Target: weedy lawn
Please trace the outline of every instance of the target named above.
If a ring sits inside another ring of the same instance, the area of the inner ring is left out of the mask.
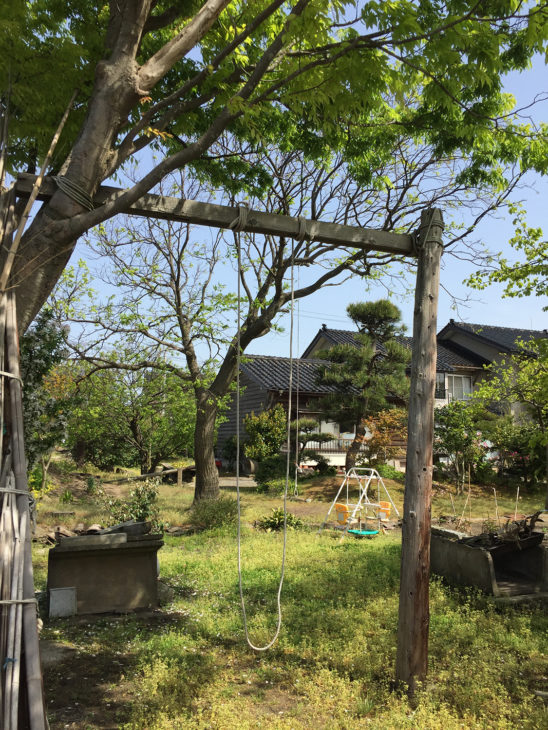
[[[473,591],[458,591],[433,578],[431,585],[430,677],[413,708],[392,689],[396,648],[400,546],[399,530],[370,540],[344,539],[328,531],[318,537],[312,525],[322,521],[333,485],[322,488],[312,484],[305,490],[315,501],[288,504],[308,525],[303,531],[289,531],[283,595],[283,625],[278,643],[268,653],[251,652],[245,641],[238,590],[236,531],[233,525],[183,537],[166,537],[160,556],[161,580],[172,589],[172,598],[159,611],[121,616],[84,617],[46,622],[43,638],[68,650],[64,658],[46,671],[45,684],[52,728],[123,728],[127,730],[233,729],[246,730],[251,728],[336,730],[350,728],[538,728],[548,728],[548,713],[544,701],[534,696],[533,689],[548,689],[548,616],[539,608],[497,608],[492,600]],[[276,626],[276,597],[283,545],[282,534],[261,532],[251,527],[254,520],[280,505],[281,499],[247,491],[243,497],[245,507],[242,537],[243,581],[250,636],[255,644],[267,643]],[[162,519],[181,525],[192,497],[191,488],[161,487]],[[100,516],[91,497],[84,495],[73,501],[74,520]],[[37,582],[44,586],[47,548],[36,547]],[[500,512],[513,509],[513,494],[499,499]],[[43,520],[52,511],[53,496],[39,506]],[[389,483],[398,506],[402,503],[402,487]],[[519,508],[526,512],[539,500],[524,498]],[[446,511],[444,501],[438,509],[435,500],[433,512]]]

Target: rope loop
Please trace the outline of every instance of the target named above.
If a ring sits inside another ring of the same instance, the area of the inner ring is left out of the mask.
[[[236,363],[236,482],[238,518],[237,523],[237,556],[239,591],[242,616],[246,642],[253,651],[264,652],[271,648],[277,640],[282,626],[282,616],[281,595],[284,581],[287,545],[287,503],[289,479],[290,457],[290,435],[291,401],[293,373],[293,350],[294,294],[294,273],[293,260],[294,252],[292,243],[291,290],[290,360],[289,385],[289,398],[287,428],[287,450],[286,473],[284,496],[284,519],[283,548],[280,577],[277,594],[277,621],[276,628],[273,638],[264,646],[254,645],[249,636],[243,586],[241,550],[241,519],[240,480],[240,378],[241,356],[241,275],[242,271],[241,256],[241,245],[239,233],[245,225],[247,220],[247,207],[239,206],[239,217],[229,226],[233,230],[237,249],[238,282],[237,289],[237,327],[236,344],[237,348]]]
[[[92,198],[81,186],[68,178],[63,176],[54,176],[53,179],[60,190],[73,200],[83,207],[90,211],[94,210],[94,206]]]
[[[242,232],[246,228],[249,212],[249,208],[248,203],[244,202],[245,203],[239,203],[237,207],[238,209],[238,217],[233,220],[228,227],[236,233]]]
[[[308,233],[308,224],[307,219],[303,216],[298,216],[298,221],[299,227],[296,239],[298,243],[302,243],[306,239],[310,237]]]

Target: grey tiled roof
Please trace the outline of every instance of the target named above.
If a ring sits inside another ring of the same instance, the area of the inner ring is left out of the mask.
[[[460,367],[471,368],[481,367],[488,362],[479,356],[465,351],[449,342],[440,343],[438,340],[437,362],[436,366],[437,372],[450,372]],[[357,345],[355,338],[357,332],[345,330],[335,330],[328,328],[320,330],[317,336],[321,335],[335,344],[346,344]],[[402,337],[398,340],[407,347],[410,348],[412,344],[412,337]]]
[[[516,343],[520,340],[526,342],[532,339],[544,338],[548,337],[548,330],[533,330],[523,329],[458,322],[451,320],[450,324],[443,330],[454,327],[471,333],[505,350],[514,351],[517,349]]]
[[[266,390],[276,390],[285,391],[289,388],[290,359],[285,357],[246,355],[241,367],[241,371]],[[312,393],[325,394],[339,391],[334,385],[321,385],[317,383],[317,377],[320,365],[325,365],[325,361],[317,359],[309,359],[295,358],[293,362],[293,385],[301,393]]]
[[[322,328],[318,333],[318,335],[322,335],[334,345],[343,344],[349,344],[354,345],[356,344],[355,335],[359,333],[352,331],[327,328]]]

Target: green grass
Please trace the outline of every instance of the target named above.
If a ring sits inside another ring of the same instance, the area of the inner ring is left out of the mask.
[[[278,643],[267,653],[254,653],[246,645],[239,602],[235,527],[228,526],[181,538],[167,537],[160,553],[161,579],[174,589],[174,601],[163,607],[160,619],[148,620],[135,615],[98,618],[88,623],[54,620],[45,626],[45,636],[71,645],[92,664],[101,655],[124,662],[123,673],[105,689],[107,697],[123,690],[128,701],[120,707],[115,725],[126,730],[166,730],[218,728],[224,730],[260,728],[288,729],[406,728],[455,730],[459,728],[543,728],[548,726],[546,707],[532,692],[547,687],[548,617],[539,608],[499,609],[489,598],[472,591],[457,591],[434,579],[431,583],[430,667],[428,682],[414,707],[392,690],[396,644],[400,547],[398,532],[368,540],[344,540],[327,531],[318,537],[313,529],[289,533],[283,595],[283,624]],[[283,545],[283,535],[252,530],[251,523],[280,505],[281,499],[246,493],[242,547],[243,581],[250,637],[255,644],[268,643],[276,627],[276,599]],[[185,521],[192,497],[192,489],[162,486],[159,494],[163,518],[175,525]],[[43,582],[47,550],[36,549],[37,574]],[[73,509],[92,512],[92,504],[81,501]],[[397,503],[401,501],[401,487],[389,484]],[[327,501],[317,505],[319,514],[327,511]],[[305,522],[316,523],[322,519],[311,515]],[[292,502],[288,508],[292,511],[302,503]]]

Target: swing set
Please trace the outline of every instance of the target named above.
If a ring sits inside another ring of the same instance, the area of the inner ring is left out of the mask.
[[[348,533],[358,537],[371,537],[379,534],[381,530],[381,523],[388,520],[392,508],[399,518],[400,514],[387,489],[382,478],[376,469],[372,468],[353,467],[346,472],[340,487],[328,510],[327,514],[317,534],[321,534],[331,514],[334,508],[338,526],[343,529],[343,535]],[[372,484],[376,485],[377,501],[371,501],[369,490]],[[357,499],[351,500],[351,493],[357,489],[358,493]],[[381,487],[384,494],[387,500],[381,500]],[[370,526],[370,522],[376,522],[376,528]],[[362,528],[362,519],[366,525]],[[346,497],[341,500],[341,493]],[[353,525],[357,522],[357,528]]]
[[[300,240],[307,239],[336,246],[388,253],[417,259],[417,279],[415,295],[407,467],[408,487],[406,493],[402,537],[402,568],[396,673],[398,681],[409,684],[426,673],[428,622],[428,590],[429,562],[422,552],[430,527],[430,501],[436,346],[436,327],[440,264],[442,249],[443,218],[440,209],[423,210],[419,230],[413,235],[338,224],[232,207],[146,194],[125,209],[128,214],[229,229],[237,233],[260,233]],[[338,516],[348,515],[344,523],[350,532],[352,519],[359,513],[375,509],[378,522],[387,511],[380,498],[380,488],[384,488],[389,504],[397,511],[379,475],[370,473],[362,481],[354,475],[347,474],[339,492],[349,488],[351,479],[358,479],[359,485],[357,502],[334,502],[331,508],[341,505]],[[52,178],[20,173],[10,191],[0,197],[0,209],[8,211],[16,196],[44,200],[49,199],[58,188]],[[246,637],[250,646],[256,650],[264,650],[272,646],[278,635],[281,623],[280,595],[283,581],[285,558],[285,542],[278,596],[278,624],[274,638],[264,647],[253,646],[248,637],[240,569],[240,592]],[[101,186],[94,195],[93,204],[98,207],[124,195],[122,189]],[[1,226],[0,236],[14,257],[15,252],[9,244],[7,230]],[[377,485],[377,503],[369,499],[369,488],[374,480]],[[419,562],[425,568],[419,572],[414,569]],[[287,497],[286,485],[284,505]]]

